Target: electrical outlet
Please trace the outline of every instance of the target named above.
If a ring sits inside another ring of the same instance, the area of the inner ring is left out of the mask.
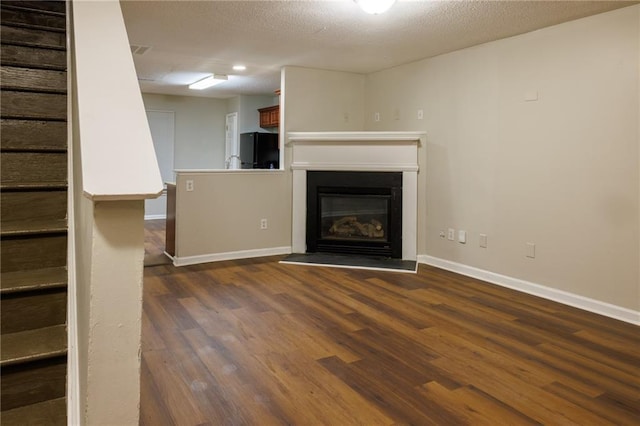
[[[261,230],[265,230],[268,229],[268,222],[266,218],[264,218],[260,220],[260,228]]]
[[[192,180],[186,180],[186,191],[189,192],[194,191],[194,181]]]
[[[453,241],[454,241],[455,237],[455,230],[451,228],[449,228],[448,231],[448,240]]]
[[[418,120],[422,120],[424,117],[424,111],[421,109],[420,108],[417,112],[417,118]]]
[[[462,230],[459,230],[458,233],[458,242],[464,244],[466,244],[466,231]]]
[[[482,248],[487,248],[487,235],[485,234],[480,234],[479,237],[479,246]]]
[[[379,122],[380,120],[380,114],[379,112],[375,112],[374,115],[374,121]]]

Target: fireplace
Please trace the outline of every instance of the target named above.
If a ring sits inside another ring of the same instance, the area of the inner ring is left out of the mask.
[[[402,259],[402,187],[403,177],[401,172],[327,171],[309,171],[307,177],[307,215],[306,238],[307,252],[324,252],[382,256]]]
[[[413,261],[417,259],[418,191],[418,147],[424,142],[425,134],[420,132],[390,131],[392,132],[287,132],[287,149],[291,150],[290,154],[292,175],[292,236],[291,253],[302,254],[318,249],[318,245],[308,248],[307,229],[312,226],[308,221],[308,200],[314,200],[318,203],[317,193],[312,197],[307,197],[308,179],[317,172],[326,173],[353,173],[370,172],[376,175],[385,176],[389,174],[397,174],[401,176],[401,185],[370,185],[371,179],[364,179],[365,184],[355,186],[353,181],[345,179],[337,183],[323,184],[319,186],[331,188],[348,188],[363,187],[367,189],[389,186],[402,189],[396,192],[395,200],[401,199],[399,210],[391,209],[387,219],[390,223],[385,230],[386,238],[391,241],[381,244],[390,246],[391,252],[390,256],[398,256],[395,242],[399,241],[401,246],[400,259]],[[372,224],[371,219],[384,222],[374,217],[367,217],[368,211],[374,212],[378,210],[376,202],[372,205],[356,207],[361,210],[365,210],[365,215],[346,215],[337,219],[331,219],[330,229],[334,221],[350,216],[356,216],[360,225]],[[352,235],[340,242],[331,242],[332,238],[321,238],[321,250],[326,242],[332,249],[345,244],[351,250],[357,250],[356,236]],[[371,193],[343,195],[357,195],[356,199],[375,199],[378,195],[389,196],[384,194]],[[334,210],[341,210],[342,199],[334,195],[333,199],[328,199],[327,204],[333,203]],[[401,231],[392,236],[387,229],[400,222]],[[323,219],[316,212],[314,229],[318,229]],[[348,234],[348,230],[341,229],[343,236]],[[343,224],[336,224],[334,235],[339,227]]]

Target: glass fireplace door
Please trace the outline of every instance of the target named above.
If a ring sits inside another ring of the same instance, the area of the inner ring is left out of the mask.
[[[381,195],[320,194],[319,194],[320,220],[320,238],[326,240],[361,241],[374,241],[383,242],[387,241],[389,218],[389,196]]]

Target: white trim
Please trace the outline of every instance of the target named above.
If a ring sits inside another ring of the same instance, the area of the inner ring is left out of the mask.
[[[295,253],[306,253],[306,213],[307,181],[307,174],[306,170],[293,170],[292,175],[292,251]]]
[[[186,174],[190,175],[203,174],[211,174],[215,173],[222,174],[245,174],[250,173],[254,174],[258,173],[270,173],[283,172],[283,169],[174,169],[174,173],[179,174]]]
[[[402,231],[402,259],[415,261],[417,257],[417,216],[418,212],[417,199],[418,189],[417,174],[417,170],[414,172],[403,171],[402,176]]]
[[[74,120],[73,108],[74,94],[74,76],[72,72],[73,45],[71,25],[73,17],[71,2],[66,2],[66,28],[67,74],[67,178],[68,185],[67,192],[67,306],[67,396],[66,400],[67,416],[67,424],[72,425],[82,425],[80,394],[80,371],[79,362],[77,304],[76,246],[75,201],[74,162],[73,136]]]
[[[74,35],[67,54],[73,53],[73,66],[69,70],[76,82],[76,96],[78,108],[75,125],[81,138],[80,162],[84,195],[94,201],[125,200],[140,200],[160,196],[163,186],[132,56],[120,4],[116,1],[92,2],[71,2],[73,17],[70,30]]]
[[[403,213],[402,240],[402,260],[416,260],[417,250],[417,229],[418,191],[417,174],[419,170],[418,157],[418,149],[426,136],[425,132],[403,131],[391,132],[289,132],[287,145],[292,148],[292,159],[290,167],[292,171],[292,250],[296,253],[306,253],[306,172],[311,171],[355,171],[378,172],[403,172],[403,186],[402,209]]]
[[[166,214],[156,214],[152,215],[145,215],[144,218],[145,222],[147,220],[151,220],[166,219]]]
[[[420,141],[424,139],[427,134],[423,132],[403,131],[371,131],[369,132],[356,131],[352,132],[287,132],[288,145],[292,142],[298,143],[303,142],[334,141],[362,142],[369,143],[373,141],[399,142],[414,141]]]
[[[342,171],[346,170],[351,171],[369,171],[392,172],[401,172],[405,171],[412,172],[417,172],[419,168],[415,163],[409,164],[374,164],[370,163],[364,164],[342,163],[322,163],[316,162],[312,163],[308,162],[302,162],[298,161],[291,164],[290,169],[295,170],[330,171]]]
[[[131,194],[99,194],[93,193],[89,191],[83,191],[83,195],[87,198],[95,202],[102,201],[134,201],[139,200],[154,199],[160,197],[164,191],[160,191],[156,193],[141,194],[139,193]]]
[[[261,249],[245,250],[232,252],[218,253],[214,253],[202,255],[179,257],[176,256],[172,258],[174,266],[183,266],[220,261],[270,256],[287,254],[291,254],[291,246],[286,246],[284,247],[278,247]]]
[[[427,255],[418,255],[418,262],[482,280],[494,284],[550,300],[636,325],[640,325],[640,312],[575,294],[534,283],[451,261]]]

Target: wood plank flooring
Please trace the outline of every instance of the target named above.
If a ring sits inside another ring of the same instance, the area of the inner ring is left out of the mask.
[[[635,326],[420,264],[418,274],[411,274],[278,264],[281,256],[184,267],[162,266],[145,268],[141,394],[141,425],[422,425],[640,425],[640,328]]]
[[[144,263],[145,267],[167,264],[171,263],[171,260],[164,254],[165,250],[165,219],[159,219],[155,220],[145,220],[145,240],[144,244],[145,248],[145,252]]]

